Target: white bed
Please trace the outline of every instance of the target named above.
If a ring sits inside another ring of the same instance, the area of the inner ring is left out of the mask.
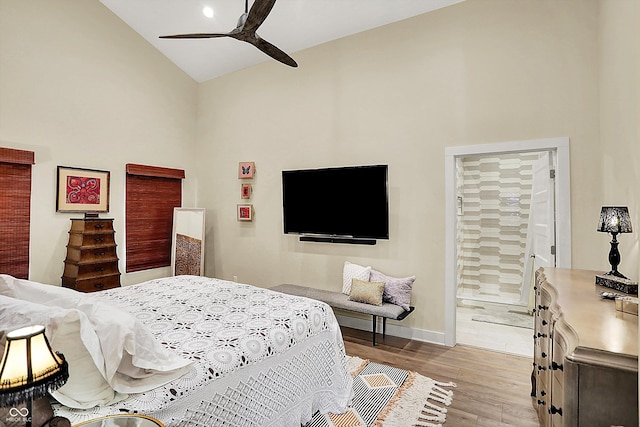
[[[29,299],[32,303],[62,306],[67,310],[82,310],[95,326],[94,317],[102,317],[111,310],[122,324],[126,313],[143,325],[163,348],[190,362],[182,365],[171,359],[175,379],[144,392],[122,394],[148,382],[142,374],[133,379],[122,379],[126,369],[120,369],[113,378],[120,378],[120,397],[108,405],[84,409],[75,409],[60,405],[53,405],[57,414],[68,418],[74,423],[99,416],[127,412],[137,412],[157,418],[168,427],[257,426],[298,427],[310,420],[315,411],[338,413],[344,411],[350,398],[352,381],[347,371],[344,347],[340,330],[331,308],[320,301],[287,295],[248,285],[197,276],[176,276],[90,294],[69,293],[76,291],[23,281],[19,287],[13,286],[14,298]],[[115,328],[98,325],[96,329],[98,337],[111,333]],[[123,347],[136,354],[131,331]],[[38,291],[43,289],[63,296],[53,298]],[[129,365],[143,366],[133,353]],[[0,315],[0,327],[7,328],[6,320]],[[72,375],[73,361],[69,360]]]

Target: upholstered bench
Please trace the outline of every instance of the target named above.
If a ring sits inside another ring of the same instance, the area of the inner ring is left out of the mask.
[[[287,294],[305,297],[318,300],[326,303],[332,307],[343,310],[365,314],[372,315],[372,325],[373,345],[376,346],[377,320],[377,316],[382,317],[383,321],[383,329],[382,334],[384,338],[386,334],[386,319],[403,320],[416,308],[411,305],[410,310],[405,310],[401,307],[397,305],[385,302],[380,306],[357,302],[348,300],[349,296],[341,292],[330,291],[290,284],[280,284],[269,289]]]

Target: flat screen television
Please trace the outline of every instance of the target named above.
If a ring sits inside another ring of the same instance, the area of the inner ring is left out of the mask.
[[[387,165],[367,165],[316,169],[288,170],[282,171],[283,205],[283,215],[284,233],[317,236],[328,236],[332,238],[322,241],[361,243],[350,239],[368,239],[370,243],[375,243],[375,239],[389,239],[388,169]],[[304,240],[319,240],[317,239],[300,239]]]

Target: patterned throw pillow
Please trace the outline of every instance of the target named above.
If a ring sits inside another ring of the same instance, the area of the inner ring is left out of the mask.
[[[384,282],[374,282],[364,281],[357,279],[353,279],[351,288],[351,292],[348,299],[352,301],[374,305],[381,306],[383,301]]]
[[[399,278],[388,276],[376,270],[371,269],[369,281],[376,282],[384,282],[385,284],[384,288],[383,301],[401,306],[403,309],[408,311],[410,309],[410,305],[412,286],[415,280],[415,276],[403,278]]]
[[[364,281],[369,281],[370,274],[371,270],[370,266],[365,267],[345,261],[343,271],[343,285],[342,292],[347,295],[349,295],[351,290],[352,279],[358,279]]]

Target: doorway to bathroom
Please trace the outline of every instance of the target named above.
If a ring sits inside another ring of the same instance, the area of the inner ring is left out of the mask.
[[[458,275],[456,300],[457,334],[458,343],[520,354],[532,354],[532,343],[533,317],[528,305],[531,288],[525,279],[525,268],[531,266],[526,261],[527,242],[530,229],[534,163],[542,157],[548,157],[548,152],[525,152],[523,153],[485,154],[457,157],[456,162],[458,193],[457,197],[458,211],[458,244],[457,257]]]
[[[568,189],[564,182],[568,177],[568,139],[553,139],[455,148],[456,153],[447,152],[447,169],[454,179],[447,186],[447,195],[454,200],[453,222],[447,217],[447,230],[454,223],[454,231],[447,236],[447,263],[453,270],[447,274],[447,320],[453,315],[454,330],[448,321],[446,334],[454,334],[454,342],[509,353],[525,355],[533,354],[532,282],[534,269],[541,265],[556,266],[558,231],[564,232],[567,204],[559,199]],[[558,183],[559,159],[567,169]],[[566,256],[564,252],[559,258],[563,263]],[[566,141],[566,150],[559,155],[558,148],[564,150]]]

